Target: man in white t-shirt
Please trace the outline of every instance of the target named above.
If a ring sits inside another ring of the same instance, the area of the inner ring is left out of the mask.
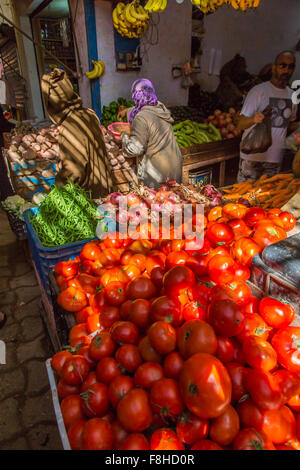
[[[296,120],[297,106],[292,103],[291,97],[293,92],[288,85],[294,71],[296,62],[294,53],[290,51],[284,51],[277,56],[272,67],[272,77],[270,81],[257,85],[251,89],[246,98],[243,106],[237,126],[239,130],[244,131],[243,138],[247,135],[255,124],[263,121],[265,116],[263,112],[269,105],[272,109],[272,144],[267,151],[263,153],[249,154],[240,153],[239,172],[236,180],[240,182],[252,179],[256,180],[263,174],[272,176],[280,171],[282,162],[286,136],[288,132],[292,132],[298,128],[300,123],[291,123]]]

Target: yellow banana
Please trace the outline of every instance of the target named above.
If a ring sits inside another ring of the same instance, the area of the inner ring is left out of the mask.
[[[129,24],[134,25],[136,22],[137,21],[135,17],[133,15],[132,17],[131,10],[132,4],[128,3],[130,4],[127,4],[124,11],[124,15],[126,20]]]
[[[123,10],[124,10],[125,6],[126,5],[122,2],[120,2],[116,5],[116,9],[118,17],[119,17]]]
[[[141,5],[139,5],[136,7],[135,8],[135,4],[133,1],[131,12],[132,16],[134,16],[137,20],[141,21],[145,21],[149,19],[149,17],[147,13]]]
[[[113,11],[112,16],[114,25],[116,24],[117,26],[119,22],[118,19],[117,9],[115,8]]]
[[[167,5],[167,0],[162,0],[161,2],[159,11],[162,12],[166,9]]]
[[[99,71],[99,64],[95,61],[93,60],[92,62],[94,66],[94,69],[90,72],[86,72],[86,74],[89,79],[93,79],[97,78]]]
[[[148,0],[147,4],[144,7],[145,10],[151,12],[153,11],[153,7],[156,2],[156,0]]]
[[[105,71],[105,65],[103,61],[101,60],[97,61],[97,62],[99,65],[99,76],[98,74],[99,78]]]

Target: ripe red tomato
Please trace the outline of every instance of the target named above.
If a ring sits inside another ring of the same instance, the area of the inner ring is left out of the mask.
[[[234,269],[235,263],[233,259],[229,256],[216,255],[208,261],[208,273],[211,280],[217,284],[230,283],[234,280]]]
[[[178,437],[175,432],[170,429],[166,428],[162,428],[157,430],[152,434],[150,442],[150,450],[185,450],[184,445]]]
[[[150,318],[151,322],[162,321],[170,322],[172,326],[175,327],[179,326],[183,321],[183,317],[181,309],[180,304],[176,299],[170,298],[166,296],[162,296],[155,299],[151,305],[150,314]]]
[[[250,336],[257,336],[264,340],[267,340],[273,327],[268,326],[265,322],[261,316],[256,313],[246,313],[244,323],[243,330],[236,337],[242,342]]]
[[[101,313],[101,312],[107,305],[105,296],[104,289],[100,289],[102,290],[96,291],[95,295],[91,295],[89,299],[90,306],[92,309],[94,313]]]
[[[230,339],[229,338],[221,337],[217,337],[217,349],[215,354],[218,359],[224,364],[233,360],[234,356],[234,347]]]
[[[51,359],[51,367],[60,375],[61,375],[62,369],[66,360],[71,358],[72,356],[71,352],[62,350],[53,355]]]
[[[131,281],[128,285],[126,294],[128,299],[146,299],[148,300],[156,296],[157,291],[156,287],[151,280],[146,278],[147,277],[137,277],[137,278]]]
[[[77,355],[73,355],[72,357],[66,360],[64,364],[61,372],[61,376],[66,383],[70,385],[77,385],[82,383],[86,378],[90,370],[90,366],[87,360],[83,356]]]
[[[179,295],[182,290],[190,288],[195,284],[195,278],[194,274],[191,269],[185,266],[175,266],[166,273],[163,279],[163,285],[166,295],[171,297],[175,297]]]
[[[69,428],[68,433],[67,433],[70,446],[72,450],[81,450],[82,446],[82,442],[83,430],[86,420],[84,419],[80,419],[72,424]]]
[[[120,423],[128,432],[142,432],[147,429],[150,425],[152,421],[152,412],[150,404],[149,397],[146,391],[142,389],[138,388],[132,388],[119,402],[117,406],[117,416]]]
[[[260,300],[258,297],[252,296],[251,297],[246,305],[243,306],[243,310],[245,314],[247,314],[258,313],[258,309],[260,301]]]
[[[184,360],[180,354],[176,351],[174,351],[166,356],[164,359],[163,368],[164,375],[169,378],[178,379],[181,372],[183,366]]]
[[[229,337],[238,335],[243,329],[244,323],[244,315],[240,307],[230,300],[224,299],[215,301],[210,305],[209,312],[209,322],[215,330],[216,334],[219,336]]]
[[[250,369],[243,375],[243,383],[245,387],[250,394],[253,401],[261,408],[268,410],[274,410],[278,409],[282,406],[283,402],[283,396],[280,388],[278,383],[272,374],[268,372],[262,370],[256,369]]]
[[[254,233],[252,238],[261,248],[265,248],[265,247],[280,241],[287,237],[286,231],[280,227],[274,224],[270,223],[271,224],[265,224],[260,226]]]
[[[225,366],[228,372],[231,379],[232,387],[232,402],[236,402],[246,395],[247,392],[243,382],[243,378],[245,373],[247,369],[240,363],[232,361],[225,364]]]
[[[117,419],[115,419],[111,424],[113,430],[114,436],[114,449],[119,449],[122,444],[127,437],[128,437],[128,433],[121,425]]]
[[[162,362],[162,355],[157,352],[152,346],[148,337],[149,336],[144,336],[140,341],[138,345],[138,348],[141,355],[144,361],[146,361],[160,363]]]
[[[217,222],[207,228],[206,232],[206,236],[211,243],[216,246],[220,243],[230,244],[232,241],[234,237],[234,233],[230,226],[227,224]]]
[[[260,301],[259,306],[259,312],[261,316],[265,321],[269,325],[275,328],[284,328],[290,325],[295,317],[295,311],[293,307],[287,303],[281,301],[271,297],[265,297]]]
[[[109,403],[108,396],[108,390],[106,385],[101,382],[97,382],[89,387],[89,389],[81,393],[80,395],[82,399],[82,408],[85,415],[89,418],[97,417],[101,417],[105,415],[108,410]]]
[[[113,448],[114,436],[112,427],[110,423],[105,420],[101,418],[92,418],[87,421],[84,426],[82,436],[82,450],[110,450]]]
[[[164,274],[165,272],[163,268],[159,267],[156,267],[151,270],[150,278],[153,283],[156,287],[160,289],[161,288],[163,284],[163,280]]]
[[[165,265],[167,271],[176,266],[180,265],[184,266],[189,256],[185,251],[179,251],[173,252],[172,251],[167,255]]]
[[[225,450],[221,447],[215,442],[208,439],[204,439],[202,440],[196,441],[191,448],[191,450],[208,450],[212,451],[219,450]]]
[[[203,353],[216,354],[218,344],[216,335],[213,328],[206,322],[199,320],[191,320],[187,321],[179,328],[177,338],[177,345],[179,352],[182,357],[186,359],[193,355],[197,353]]]
[[[151,388],[149,393],[150,397],[150,401],[153,412],[159,414],[163,417],[172,419],[182,413],[184,409],[184,404],[180,395],[178,383],[176,380],[169,378],[161,378],[153,384]]]
[[[105,357],[113,355],[116,346],[109,333],[104,331],[98,334],[93,338],[89,347],[89,354],[92,359],[96,360],[100,360]]]
[[[133,300],[129,299],[131,300],[126,300],[120,307],[120,311],[119,309],[121,319],[124,320],[128,320],[129,318],[129,313],[131,305],[133,301]]]
[[[109,329],[115,323],[121,320],[120,311],[118,307],[110,306],[110,305],[104,307],[99,315],[99,322],[101,326],[105,329]]]
[[[56,264],[54,268],[54,270],[56,274],[60,274],[65,278],[69,278],[74,276],[77,275],[79,268],[79,263],[71,260],[67,261],[62,261]]]
[[[63,419],[67,432],[71,425],[80,420],[85,418],[82,408],[82,401],[80,395],[71,395],[66,397],[61,401],[60,406]]]
[[[88,375],[81,385],[80,388],[80,392],[84,392],[84,391],[88,390],[89,386],[92,385],[97,382],[96,372],[94,371],[90,371]]]
[[[149,450],[149,443],[146,437],[141,433],[130,433],[125,439],[119,448],[119,450]]]
[[[288,403],[292,398],[299,395],[300,391],[300,379],[298,374],[289,371],[285,369],[279,369],[273,373],[273,376],[280,388],[283,398],[284,404]]]
[[[123,375],[119,375],[112,380],[109,385],[108,390],[108,395],[109,401],[114,409],[116,409],[117,405],[121,399],[122,398],[134,387],[134,382],[132,378],[130,376],[121,374]]]
[[[248,365],[249,365],[255,369],[261,369],[264,371],[269,371],[275,368],[277,364],[277,355],[275,350],[269,342],[264,340],[258,336],[250,336],[244,340],[242,347],[245,359]]]
[[[61,377],[58,381],[57,386],[57,392],[60,399],[61,400],[66,397],[66,396],[79,394],[80,390],[80,386],[79,384],[73,385],[67,384]]]
[[[165,355],[170,353],[175,350],[176,346],[176,331],[170,323],[163,321],[159,321],[152,323],[147,332],[148,337],[153,348],[160,354]]]
[[[118,321],[120,322],[115,322],[112,326],[110,330],[110,334],[112,339],[115,343],[124,344],[137,344],[139,337],[139,331],[136,325],[129,321]]]
[[[184,412],[178,417],[176,427],[176,433],[178,437],[184,444],[191,445],[197,441],[206,438],[208,434],[209,425],[209,421],[205,419],[202,419],[188,411]]]
[[[289,326],[289,327],[279,329],[272,338],[271,343],[275,350],[277,354],[278,360],[280,364],[291,372],[300,373],[300,360],[299,362],[300,352],[299,346],[300,342],[300,327],[293,327]]]
[[[105,287],[104,291],[106,302],[110,305],[118,307],[126,300],[125,286],[123,283],[119,282],[111,282]]]
[[[108,384],[117,376],[122,374],[122,371],[120,366],[116,360],[112,357],[105,357],[99,361],[96,368],[96,374],[97,380],[106,384]]]
[[[71,312],[78,312],[88,305],[88,303],[86,295],[83,291],[74,287],[68,287],[59,294],[57,298],[57,303],[64,309]]]
[[[246,223],[242,219],[236,218],[237,219],[232,219],[228,221],[228,225],[230,226],[233,231],[234,235],[234,239],[236,240],[242,237],[249,236],[252,234],[252,231]]]
[[[242,204],[238,203],[227,203],[221,208],[222,210],[223,215],[224,215],[230,218],[243,218],[247,212],[248,208]]]
[[[179,382],[181,395],[186,406],[191,412],[202,418],[207,419],[214,418],[221,415],[225,411],[231,400],[231,395],[232,387],[230,377],[224,365],[215,357],[210,354],[204,353],[197,353],[186,360],[179,378]]]
[[[290,212],[284,211],[279,214],[279,218],[283,224],[283,229],[287,232],[291,230],[295,227],[296,223],[296,219]]]
[[[252,207],[248,209],[243,219],[246,224],[251,227],[257,222],[260,220],[264,219],[266,216],[266,211],[260,207],[259,206],[257,207]]]
[[[198,301],[197,302],[193,301],[192,301],[185,304],[182,311],[183,317],[185,321],[194,320],[196,319],[205,321],[206,317],[206,310],[202,304]]]
[[[250,269],[246,266],[245,266],[240,263],[236,261],[234,267],[234,279],[238,281],[247,281],[250,277]]]
[[[236,280],[238,281],[233,281],[229,283],[220,284],[215,286],[211,289],[211,298],[214,302],[214,300],[228,299],[233,301],[239,306],[243,306],[247,304],[249,300],[252,296],[251,288],[243,281]]]
[[[115,354],[115,357],[120,366],[126,370],[129,374],[134,373],[139,366],[142,362],[142,358],[137,346],[132,344],[125,344],[118,348]]]
[[[222,415],[212,420],[209,430],[209,435],[212,440],[221,446],[227,446],[231,444],[236,437],[240,429],[240,423],[239,416],[235,409],[230,405],[229,405]]]
[[[80,254],[80,259],[84,261],[85,259],[94,261],[98,259],[100,259],[99,258],[101,254],[101,250],[97,244],[97,242],[92,241],[87,243],[83,246],[83,247]]]
[[[258,432],[255,428],[247,428],[240,430],[234,441],[233,446],[233,450],[275,450],[274,446],[262,432]]]
[[[146,261],[146,269],[147,273],[151,275],[153,269],[158,268],[164,269],[165,267],[166,253],[162,250],[163,251],[156,250],[152,250],[147,254]]]
[[[128,314],[128,320],[134,324],[139,328],[145,328],[149,325],[150,319],[150,313],[151,303],[146,299],[137,299],[130,303]]]
[[[143,388],[150,389],[155,382],[163,377],[163,369],[161,365],[157,363],[151,362],[145,362],[139,366],[136,370],[134,376],[134,382],[136,386]]]
[[[191,256],[188,257],[185,266],[191,270],[195,275],[199,276],[203,276],[207,274],[208,273],[207,260],[207,254],[202,254],[196,253]]]
[[[199,281],[193,286],[189,289],[188,290],[188,294],[191,299],[196,302],[200,302],[201,305],[206,306],[207,306],[210,300],[211,296],[211,289],[212,285],[208,283],[201,281]]]
[[[262,251],[262,247],[252,239],[248,237],[242,237],[235,241],[232,248],[232,256],[243,265],[250,266],[253,256],[261,252]]]

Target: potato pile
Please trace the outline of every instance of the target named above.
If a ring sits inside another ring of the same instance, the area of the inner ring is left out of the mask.
[[[229,108],[228,112],[223,112],[217,108],[212,115],[208,116],[205,122],[210,122],[218,129],[219,129],[223,139],[238,137],[241,133],[236,126],[237,119],[240,113],[233,108]]]
[[[109,131],[107,130],[105,126],[101,126],[101,128],[104,138],[109,160],[112,170],[130,169],[130,165],[127,159],[123,155],[122,148],[116,142]]]
[[[47,128],[42,128],[38,130],[31,128],[30,132],[24,133],[24,128],[20,127],[15,129],[13,133],[11,134],[10,145],[8,149],[7,154],[10,160],[15,163],[23,163],[38,159],[55,160],[59,160],[59,148],[58,141],[59,129],[54,126]]]

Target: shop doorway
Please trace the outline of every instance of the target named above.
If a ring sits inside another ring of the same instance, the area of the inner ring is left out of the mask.
[[[76,47],[73,34],[72,21],[68,0],[44,0],[30,15],[31,22],[34,39],[37,42],[63,63],[70,69],[76,72]],[[66,70],[76,92],[78,92],[78,82],[76,78],[69,73],[61,63],[57,63],[53,57],[49,57],[40,47],[36,47],[36,54],[38,70],[40,79],[44,73],[49,73],[56,67]]]

